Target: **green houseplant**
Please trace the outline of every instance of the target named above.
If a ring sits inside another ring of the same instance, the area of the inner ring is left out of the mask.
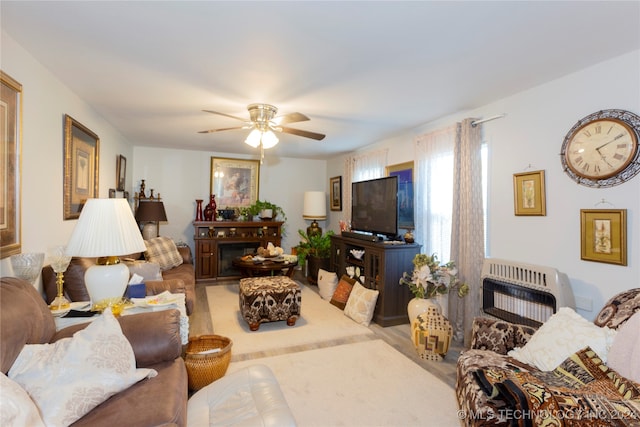
[[[318,270],[321,268],[328,269],[329,261],[331,250],[331,241],[330,236],[334,235],[334,231],[330,230],[323,234],[319,235],[309,235],[306,231],[298,229],[298,232],[302,239],[296,248],[299,265],[304,267],[307,261],[309,262],[307,279],[313,283],[317,283]]]
[[[255,203],[246,208],[246,213],[252,217],[260,215],[263,210],[271,210],[273,215],[272,218],[275,220],[278,216],[281,221],[286,222],[287,218],[285,213],[282,208],[275,204],[271,202],[265,200],[263,201],[258,199]]]

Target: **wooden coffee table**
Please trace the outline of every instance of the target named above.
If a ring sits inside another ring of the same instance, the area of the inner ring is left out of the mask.
[[[288,277],[292,277],[296,266],[298,265],[297,261],[280,261],[272,260],[268,258],[263,261],[243,260],[242,257],[238,257],[233,260],[232,265],[240,270],[243,277],[252,277],[270,275],[284,275]]]

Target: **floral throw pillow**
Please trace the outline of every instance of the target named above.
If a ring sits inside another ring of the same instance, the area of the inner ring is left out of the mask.
[[[109,310],[105,310],[104,314],[72,337],[62,339],[52,344],[25,345],[7,375],[25,389],[39,408],[45,425],[70,425],[113,395],[128,388],[142,379],[156,376],[157,372],[152,369],[136,369],[136,362],[132,347],[124,335],[117,320]]]

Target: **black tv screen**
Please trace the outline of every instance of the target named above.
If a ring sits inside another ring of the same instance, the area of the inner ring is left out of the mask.
[[[398,180],[396,175],[388,177],[352,183],[352,196],[351,227],[353,231],[367,232],[377,235],[383,235],[389,237],[395,237],[398,233]]]

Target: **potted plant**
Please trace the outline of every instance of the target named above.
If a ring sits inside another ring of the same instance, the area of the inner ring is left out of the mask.
[[[304,267],[307,261],[309,262],[307,279],[312,283],[317,283],[318,272],[320,268],[328,269],[331,250],[331,241],[330,237],[335,233],[331,230],[321,235],[308,235],[306,231],[298,229],[298,233],[303,239],[296,248],[299,265]]]
[[[286,222],[287,218],[285,213],[282,208],[275,204],[268,201],[262,201],[258,199],[256,202],[247,208],[247,214],[252,217],[258,216],[262,219],[275,219],[279,216],[281,221]]]

